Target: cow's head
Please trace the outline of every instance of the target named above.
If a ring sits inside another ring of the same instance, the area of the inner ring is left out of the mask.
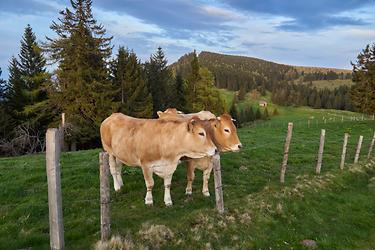
[[[214,141],[220,152],[234,152],[239,151],[242,147],[242,145],[238,137],[237,132],[236,126],[234,125],[232,117],[228,114],[224,114],[214,119],[209,120],[211,124],[212,130],[213,128]]]
[[[187,138],[188,152],[184,155],[191,158],[201,158],[207,156],[211,156],[217,153],[217,148],[213,142],[211,136],[210,129],[205,126],[205,122],[201,120],[197,117],[193,117],[185,121],[186,123],[187,135],[186,140]]]

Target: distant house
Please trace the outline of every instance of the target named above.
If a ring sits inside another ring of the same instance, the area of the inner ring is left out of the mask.
[[[259,101],[259,106],[262,107],[267,107],[268,103],[265,101]]]

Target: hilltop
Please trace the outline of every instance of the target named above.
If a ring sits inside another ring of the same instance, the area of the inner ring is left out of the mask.
[[[328,88],[332,89],[344,85],[351,85],[351,70],[331,68],[318,67],[296,66],[277,63],[253,57],[230,55],[215,53],[206,51],[202,51],[198,56],[200,64],[210,70],[213,74],[215,78],[215,85],[219,88],[225,88],[231,90],[238,90],[242,87],[248,90],[254,89],[262,86],[266,89],[275,84],[281,82],[303,84],[311,84],[318,88]],[[170,65],[173,70],[184,75],[188,74],[192,57],[192,52],[179,58],[178,61]]]

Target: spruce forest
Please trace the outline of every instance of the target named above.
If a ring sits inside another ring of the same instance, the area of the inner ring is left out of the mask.
[[[62,112],[66,114],[66,139],[69,144],[74,143],[80,149],[100,147],[99,128],[102,121],[113,112],[121,112],[127,115],[143,118],[155,118],[157,111],[172,107],[185,112],[197,112],[201,110],[209,110],[217,115],[228,111],[240,122],[253,121],[257,119],[266,119],[271,115],[277,115],[277,110],[266,110],[261,113],[259,109],[248,108],[239,111],[236,102],[244,98],[247,92],[256,90],[263,96],[270,94],[272,102],[278,105],[295,106],[308,106],[316,108],[350,110],[371,114],[375,113],[375,45],[368,45],[358,56],[357,62],[353,63],[353,71],[337,70],[306,69],[262,60],[255,58],[225,55],[208,52],[202,52],[198,55],[195,51],[182,56],[177,62],[169,65],[164,51],[160,46],[146,62],[141,62],[134,51],[124,45],[117,48],[112,45],[112,38],[101,24],[93,17],[91,0],[73,0],[70,7],[60,11],[59,17],[51,22],[50,29],[56,34],[53,38],[47,37],[40,43],[30,25],[26,26],[20,45],[19,54],[9,59],[9,77],[7,81],[0,79],[0,155],[18,155],[44,151],[44,135],[47,127],[59,127]],[[315,87],[314,80],[353,80],[354,86],[345,85],[332,89]],[[226,89],[237,92],[235,98],[229,102],[223,97],[218,89]],[[47,70],[51,64],[57,67]]]

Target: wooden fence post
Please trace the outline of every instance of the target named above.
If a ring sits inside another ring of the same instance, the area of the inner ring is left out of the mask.
[[[341,158],[340,169],[342,170],[344,169],[345,161],[347,146],[347,145],[349,134],[347,133],[344,134],[344,139],[342,153]]]
[[[224,212],[224,206],[223,195],[222,186],[221,169],[220,156],[219,154],[215,154],[212,159],[213,168],[214,172],[215,195],[216,201],[216,207],[218,211],[219,214],[223,214]]]
[[[342,114],[341,122],[345,121],[344,120],[344,116]]]
[[[360,135],[357,147],[355,156],[354,163],[358,163],[360,152],[363,139],[363,137],[364,136]]]
[[[55,128],[51,128],[47,130],[46,137],[46,167],[48,187],[48,194],[49,216],[50,238],[50,245],[51,249],[56,250],[60,250],[64,249],[64,231],[63,222],[62,207],[61,186],[60,159],[61,146],[60,141],[61,136],[59,130]]]
[[[310,128],[310,119],[308,119],[308,128]]]
[[[320,174],[322,162],[323,157],[323,153],[325,140],[325,129],[322,129],[321,131],[320,142],[318,154],[318,156],[316,168],[316,173],[319,174]]]
[[[375,131],[370,145],[367,157],[367,159],[370,159],[371,153],[374,145],[375,139]]]
[[[283,183],[285,182],[285,175],[288,159],[289,149],[292,136],[293,124],[294,123],[288,123],[288,129],[286,138],[284,148],[284,152],[283,161],[280,170],[280,182]]]
[[[100,170],[100,202],[101,224],[101,241],[106,241],[109,239],[110,231],[110,225],[109,206],[110,198],[109,179],[108,174],[109,176],[109,164],[108,153],[104,152],[100,152],[99,154]]]

